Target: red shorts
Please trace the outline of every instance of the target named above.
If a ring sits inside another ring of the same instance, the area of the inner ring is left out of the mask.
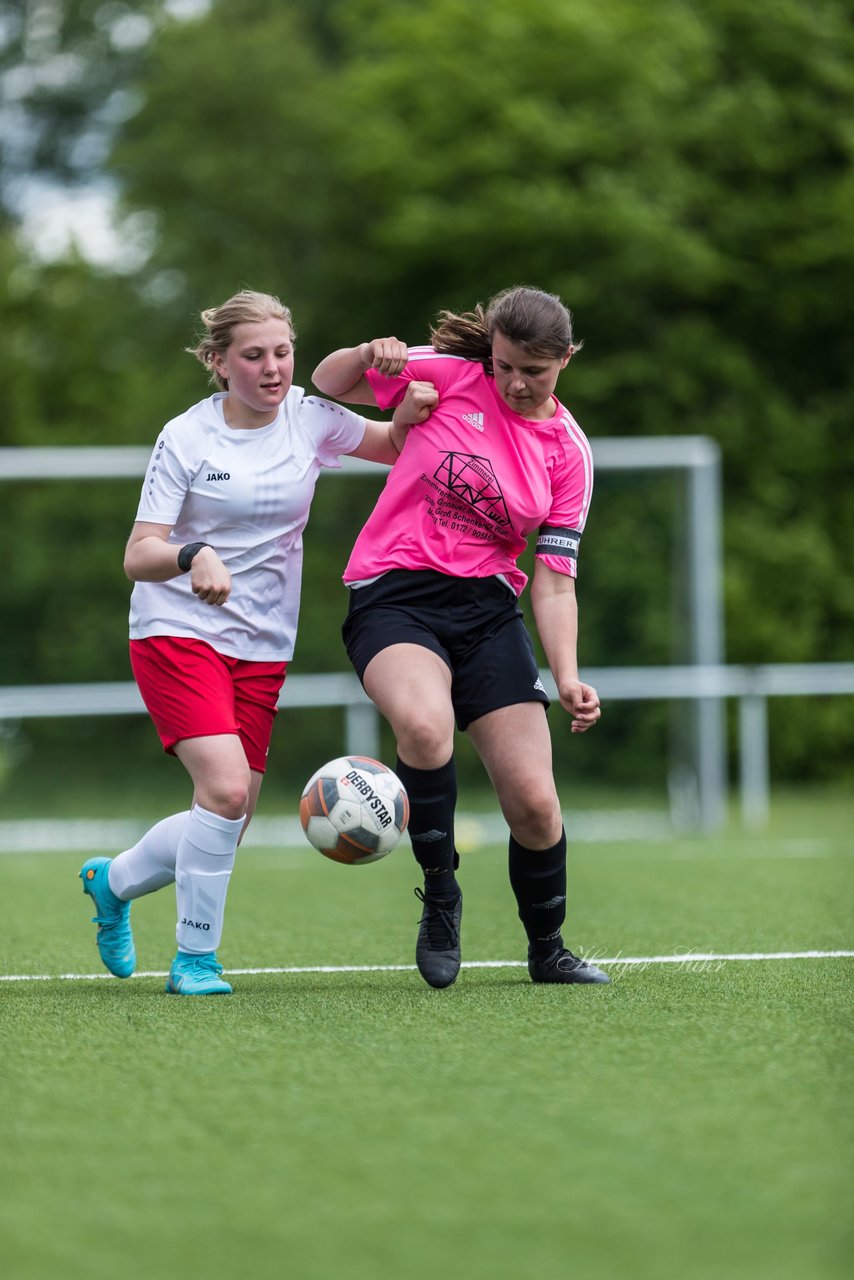
[[[222,734],[236,734],[240,737],[250,769],[264,773],[280,689],[284,682],[287,666],[286,662],[254,662],[222,655],[205,642],[188,638],[159,636],[130,641],[130,662],[139,690],[166,751],[174,755],[174,746],[183,739]]]

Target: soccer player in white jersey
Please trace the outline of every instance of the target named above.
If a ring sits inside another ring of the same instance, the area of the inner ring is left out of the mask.
[[[402,423],[378,423],[293,386],[295,331],[289,309],[271,295],[245,290],[202,314],[204,334],[192,352],[209,370],[217,391],[165,425],[154,447],[123,564],[133,587],[130,612],[130,656],[135,679],[166,751],[177,756],[193,780],[192,808],[161,819],[135,846],[113,858],[90,858],[80,872],[84,890],[94,900],[98,950],[107,969],[118,977],[130,977],[136,964],[129,914],[132,900],[175,882],[177,898],[177,949],[165,990],[180,995],[231,994],[217,959],[227,890],[238,842],[254,811],[262,781],[278,698],[294,648],[300,595],[303,535],[320,467],[339,467],[341,454],[393,465],[406,435]]]
[[[604,983],[609,977],[565,947],[562,932],[566,914],[566,838],[554,779],[546,697],[518,599],[528,580],[517,564],[529,534],[537,535],[531,594],[532,610],[562,707],[572,716],[572,731],[585,733],[601,716],[597,692],[578,677],[576,580],[578,550],[592,495],[593,469],[590,445],[569,411],[554,396],[557,378],[579,346],[573,342],[571,316],[559,297],[520,286],[461,316],[444,310],[431,334],[432,346],[410,349],[395,338],[378,339],[329,354],[312,375],[322,393],[357,404],[400,405],[407,393],[420,397],[419,424],[410,429],[378,502],[358,537],[344,574],[351,600],[343,631],[347,651],[365,689],[396,734],[398,772],[411,800],[410,839],[425,879],[415,961],[432,987],[448,987],[459,973],[462,900],[454,838],[456,791],[454,730],[466,731],[483,761],[509,827],[509,876],[527,938],[529,975],[535,983]]]

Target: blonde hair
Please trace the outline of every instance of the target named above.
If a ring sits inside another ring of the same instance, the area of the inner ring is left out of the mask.
[[[549,358],[563,358],[567,352],[574,353],[584,344],[574,342],[571,314],[558,296],[525,286],[517,286],[506,289],[493,297],[485,309],[478,303],[472,311],[458,314],[445,310],[438,313],[437,324],[431,330],[431,342],[437,351],[479,361],[491,371],[492,344],[495,333],[499,332],[534,355]]]
[[[227,390],[227,383],[212,366],[215,355],[224,355],[232,343],[235,326],[245,323],[259,323],[271,318],[284,321],[290,329],[292,340],[297,338],[290,309],[277,296],[246,289],[240,291],[219,306],[203,310],[200,315],[205,331],[195,346],[186,348],[187,352],[193,355],[210,370],[210,381],[221,390]]]

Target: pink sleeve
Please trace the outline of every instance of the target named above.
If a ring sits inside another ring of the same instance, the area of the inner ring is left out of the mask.
[[[383,375],[372,369],[365,370],[365,376],[374,394],[379,408],[385,410],[398,405],[404,397],[407,383],[415,378],[409,367],[402,374],[392,378]]]
[[[581,536],[585,526],[593,490],[593,460],[589,442],[574,422],[568,431],[571,446],[553,473],[553,499],[551,509],[538,534],[535,555],[554,571],[573,577],[577,577],[577,565]]]
[[[465,371],[472,368],[472,363],[455,356],[450,356],[434,351],[432,347],[410,347],[407,366],[401,374],[395,377],[387,377],[372,369],[365,370],[365,376],[375,396],[378,406],[384,410],[399,405],[405,395],[407,384],[412,381],[429,381],[435,385],[440,395],[456,382]]]

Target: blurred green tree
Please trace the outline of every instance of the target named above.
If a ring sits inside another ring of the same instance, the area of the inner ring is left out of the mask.
[[[5,429],[13,441],[52,439],[60,419],[68,438],[152,440],[156,424],[205,392],[190,359],[180,355],[198,311],[243,284],[278,291],[293,305],[299,332],[297,382],[306,383],[316,358],[333,347],[386,332],[421,341],[437,308],[467,306],[511,282],[532,282],[560,293],[572,307],[585,348],[559,390],[590,436],[703,433],[720,442],[725,463],[727,655],[732,662],[850,658],[854,587],[847,563],[854,534],[849,333],[854,294],[852,22],[849,7],[840,0],[759,0],[638,6],[633,0],[544,0],[532,10],[523,0],[403,0],[391,8],[366,0],[300,5],[249,0],[239,6],[216,2],[190,22],[170,20],[167,6],[146,7],[151,32],[125,65],[124,102],[109,165],[127,212],[151,214],[156,234],[150,259],[118,287],[88,270],[95,287],[52,389],[33,376],[33,360],[7,359],[15,413]],[[600,485],[584,549],[582,658],[587,664],[666,661],[681,656],[672,628],[671,556],[677,495],[668,484],[626,480]],[[307,586],[299,659],[302,667],[338,668],[344,659],[325,602],[374,488],[322,482],[307,536]],[[795,706],[774,724],[775,767],[789,776],[818,776],[851,763],[851,728],[837,706]],[[79,262],[43,276],[38,289],[5,301],[26,333],[57,333],[56,291],[88,278]],[[607,748],[628,777],[643,767],[642,735],[627,724]],[[83,5],[71,7],[114,31],[118,7]]]

